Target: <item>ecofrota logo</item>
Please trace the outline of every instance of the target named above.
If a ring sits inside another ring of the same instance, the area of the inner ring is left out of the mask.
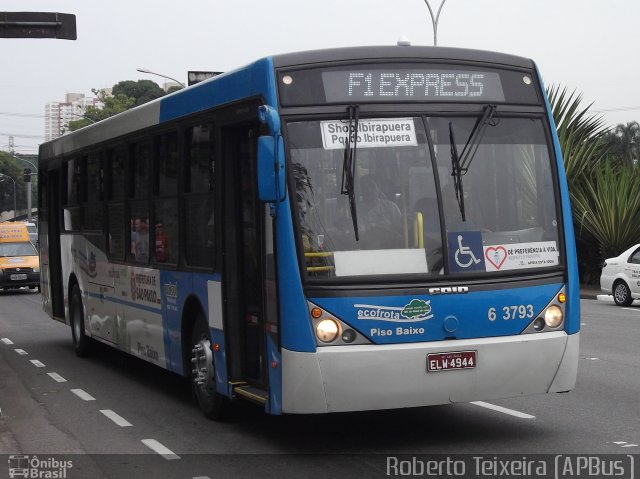
[[[391,322],[400,322],[404,323],[424,321],[433,318],[432,309],[430,302],[419,299],[412,299],[409,303],[401,307],[384,306],[361,304],[353,304],[357,311],[357,315],[358,319],[386,321]]]

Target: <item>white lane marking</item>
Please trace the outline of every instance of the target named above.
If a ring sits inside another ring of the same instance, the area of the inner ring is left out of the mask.
[[[594,361],[600,360],[600,358],[594,357],[586,357],[582,359],[584,359]]]
[[[640,313],[640,309],[636,308],[622,307],[624,308],[620,308],[622,309],[636,312]]]
[[[175,453],[159,442],[153,439],[144,439],[140,441],[152,450],[168,460],[173,460],[180,459],[180,456],[176,455]]]
[[[496,405],[481,401],[476,401],[469,404],[471,404],[489,409],[523,419],[535,419],[535,416],[524,413]]]
[[[63,382],[67,382],[67,380],[57,373],[55,372],[51,372],[46,374],[49,376],[57,382],[61,383]]]
[[[14,344],[10,339],[6,338],[1,338],[0,341],[1,341],[5,344],[7,345],[11,345]]]
[[[30,360],[31,363],[35,366],[39,368],[41,368],[45,367],[45,364],[38,360]]]
[[[22,349],[14,349],[15,352],[20,355],[24,356],[25,355],[29,355],[27,354],[29,353]]]
[[[81,389],[71,389],[70,391],[81,399],[85,401],[93,401],[96,399],[95,398],[83,390]]]
[[[207,476],[196,476],[191,479],[211,479]]]
[[[621,447],[626,448],[632,447],[636,447],[640,446],[638,444],[630,443],[629,443],[625,441],[613,441],[612,443]]]
[[[112,420],[115,424],[121,427],[130,427],[133,425],[113,411],[108,409],[106,410],[100,410],[100,412],[108,418]]]

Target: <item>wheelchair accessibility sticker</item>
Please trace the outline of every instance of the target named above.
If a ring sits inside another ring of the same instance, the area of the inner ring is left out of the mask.
[[[477,231],[468,231],[464,232],[449,232],[447,237],[449,256],[449,267],[452,272],[485,271],[484,251],[481,232]]]

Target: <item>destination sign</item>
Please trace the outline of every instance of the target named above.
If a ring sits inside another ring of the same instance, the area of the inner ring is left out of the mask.
[[[499,74],[492,72],[453,70],[404,70],[377,69],[373,70],[326,71],[321,74],[327,102],[358,101],[423,101],[461,101],[504,102],[505,98]]]
[[[521,104],[542,106],[544,102],[532,71],[440,63],[389,63],[361,64],[294,70],[290,68],[277,73],[280,104],[284,106],[335,104],[394,103],[440,103]]]

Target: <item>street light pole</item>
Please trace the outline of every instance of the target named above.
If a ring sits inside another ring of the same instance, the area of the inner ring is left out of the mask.
[[[17,212],[16,201],[16,185],[15,178],[14,180],[11,176],[1,173],[0,174],[0,178],[8,178],[12,180],[13,182],[13,187],[14,207],[14,220],[16,217]]]
[[[185,84],[174,78],[161,74],[154,72],[144,68],[137,68],[137,71],[143,73],[154,75],[169,79],[179,84],[184,88],[186,87]]]
[[[432,9],[429,3],[429,0],[424,0],[426,4],[430,14],[433,26],[434,36],[434,46],[437,46],[437,34],[438,22],[440,14],[446,0],[442,0],[435,17]]]

